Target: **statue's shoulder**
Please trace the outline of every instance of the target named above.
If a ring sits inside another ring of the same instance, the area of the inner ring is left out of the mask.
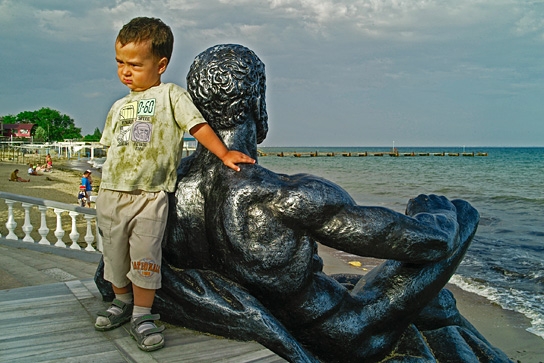
[[[306,173],[288,174],[276,173],[258,165],[254,165],[239,174],[239,181],[236,188],[242,188],[254,195],[258,195],[260,199],[265,194],[271,194],[270,198],[280,201],[282,199],[291,199],[294,197],[312,201],[319,200],[326,203],[354,203],[351,197],[343,188],[331,181],[316,175]]]

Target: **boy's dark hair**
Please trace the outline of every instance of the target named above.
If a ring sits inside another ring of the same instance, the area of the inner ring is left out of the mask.
[[[131,42],[138,43],[149,41],[151,42],[151,52],[159,58],[166,57],[169,61],[172,55],[174,39],[173,34],[170,28],[158,18],[138,17],[133,19],[122,27],[115,41],[118,42],[123,46]]]

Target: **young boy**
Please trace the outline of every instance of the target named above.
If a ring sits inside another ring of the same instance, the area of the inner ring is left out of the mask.
[[[81,207],[85,207],[87,203],[88,196],[86,192],[85,185],[81,185],[79,188],[78,197],[78,203]]]
[[[130,90],[130,94],[114,103],[107,117],[101,143],[109,147],[107,158],[102,170],[101,189],[96,202],[98,226],[103,239],[104,277],[111,282],[116,297],[109,308],[104,312],[99,313],[95,325],[96,329],[102,331],[113,329],[131,320],[130,332],[140,348],[148,352],[164,347],[163,327],[157,327],[154,322],[160,318],[157,314],[150,314],[156,290],[161,287],[161,244],[167,218],[168,202],[166,193],[174,191],[177,177],[176,170],[182,155],[183,131],[187,131],[228,166],[239,172],[238,163],[255,163],[254,159],[238,151],[228,150],[197,110],[186,90],[176,85],[161,83],[161,75],[165,72],[171,56],[173,45],[173,35],[169,27],[157,18],[134,18],[119,31],[115,44],[118,77]]]
[[[86,199],[87,207],[91,208],[91,202],[90,198],[92,194],[92,183],[91,172],[90,170],[86,170],[83,174],[81,181],[81,185],[85,187]]]

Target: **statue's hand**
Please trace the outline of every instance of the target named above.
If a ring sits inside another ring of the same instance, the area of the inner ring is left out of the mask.
[[[418,221],[421,227],[421,236],[425,242],[420,246],[425,250],[426,258],[430,261],[437,261],[451,255],[457,248],[460,241],[458,237],[459,229],[457,210],[454,204],[444,197],[435,195],[421,195],[410,200],[407,205],[406,214]],[[417,243],[410,248],[417,250]]]
[[[414,198],[409,200],[406,210],[406,215],[411,216],[421,213],[437,214],[442,213],[448,214],[452,213],[456,213],[456,208],[447,198],[443,196],[432,195],[426,195],[422,194]]]

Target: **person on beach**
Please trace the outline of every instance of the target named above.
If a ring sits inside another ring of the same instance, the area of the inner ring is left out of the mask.
[[[39,176],[43,175],[38,173],[36,168],[33,164],[29,164],[28,173],[30,175]]]
[[[78,197],[78,203],[81,207],[85,207],[86,203],[87,205],[88,196],[86,192],[86,188],[85,185],[81,185],[79,188]]]
[[[23,179],[22,177],[18,176],[19,169],[15,169],[11,174],[10,177],[10,181],[23,182],[30,182],[30,179]]]
[[[51,155],[48,153],[46,156],[46,171],[51,172],[52,170],[53,164]]]
[[[44,165],[34,165],[34,169],[38,172],[43,171],[43,172],[47,172],[47,168],[46,164],[42,164]]]
[[[90,198],[92,194],[92,181],[91,172],[90,170],[86,170],[83,174],[81,181],[81,185],[85,187],[87,207],[91,208],[91,202]]]
[[[162,240],[168,213],[168,193],[174,191],[177,177],[176,170],[182,155],[183,133],[187,131],[220,160],[223,165],[235,171],[240,171],[239,163],[255,163],[254,159],[238,151],[228,149],[217,136],[196,108],[186,90],[174,84],[161,83],[161,76],[166,71],[172,52],[174,38],[170,28],[159,19],[141,17],[133,19],[121,28],[115,42],[115,56],[117,63],[117,73],[120,81],[130,89],[130,94],[114,103],[107,117],[100,143],[109,147],[106,161],[103,166],[101,186],[96,203],[98,227],[104,243],[104,278],[111,283],[116,296],[108,310],[98,313],[94,328],[101,331],[109,330],[131,321],[130,333],[141,350],[148,351],[159,349],[164,346],[163,327],[157,327],[154,322],[161,317],[151,313],[156,290],[161,287]]]

